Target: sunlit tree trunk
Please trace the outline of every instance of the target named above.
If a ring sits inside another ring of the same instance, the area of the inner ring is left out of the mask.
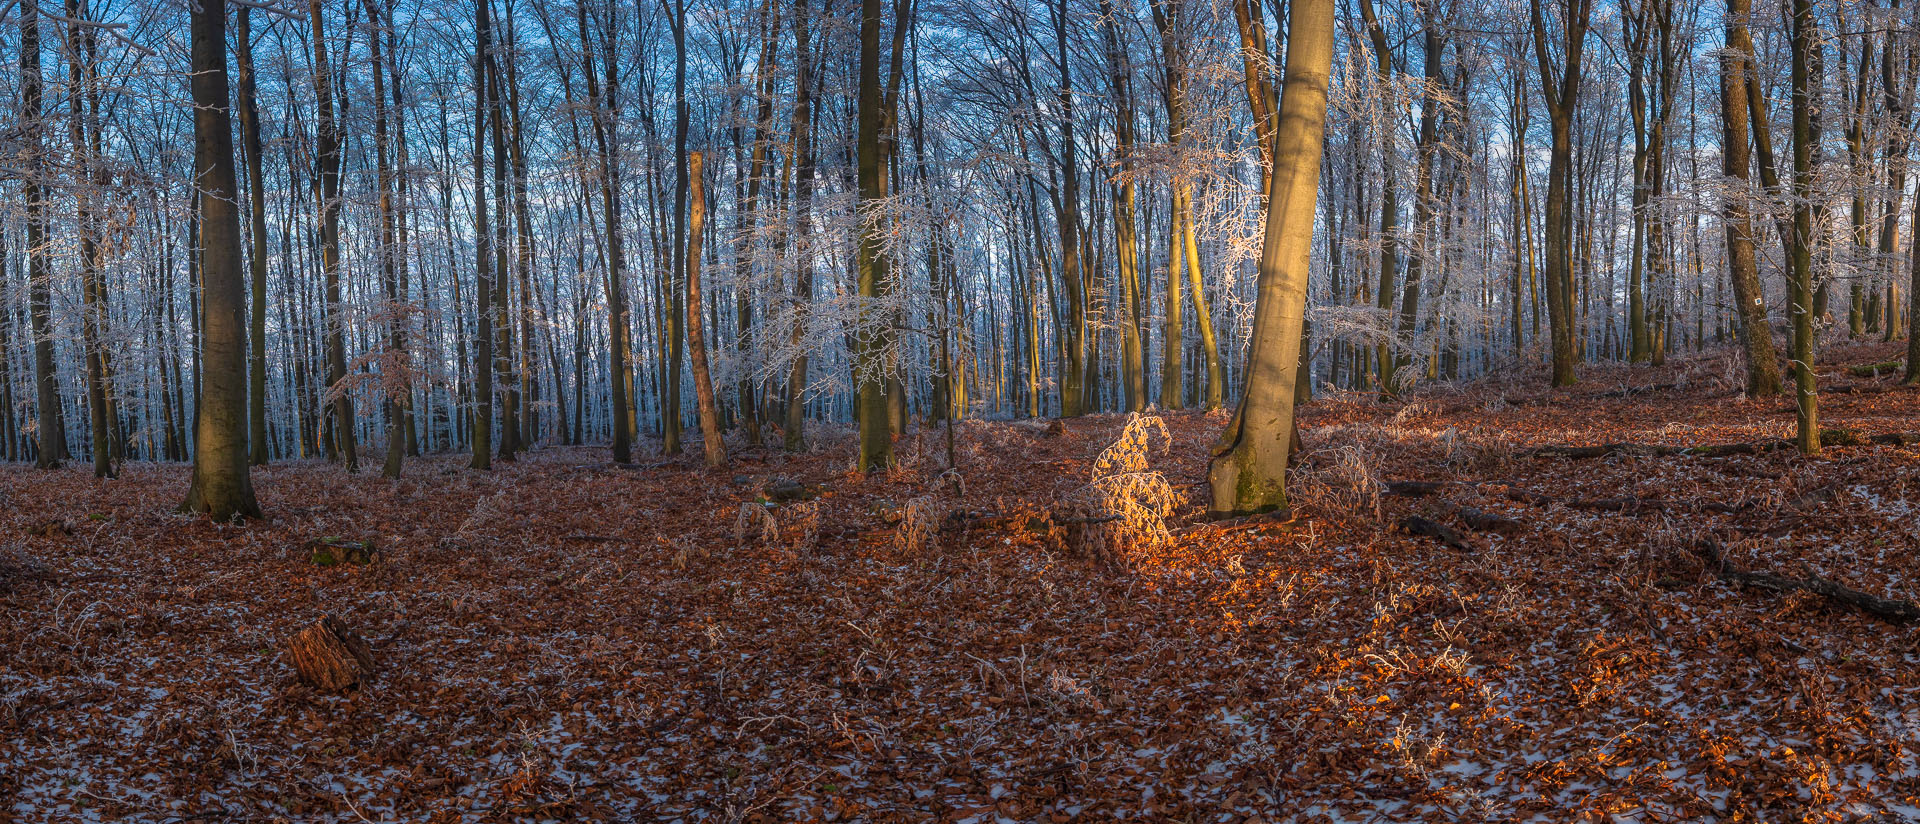
[[[689,353],[694,381],[698,417],[702,432],[705,459],[708,466],[716,467],[726,463],[726,452],[720,431],[716,398],[710,375],[707,342],[704,328],[702,287],[700,283],[701,253],[707,207],[703,171],[703,153],[695,151],[688,155],[688,171],[690,190],[686,293]]]
[[[1796,388],[1796,446],[1802,454],[1813,454],[1821,450],[1813,340],[1813,289],[1812,254],[1814,243],[1814,207],[1812,201],[1814,178],[1813,154],[1818,135],[1814,122],[1814,82],[1809,64],[1814,56],[1816,34],[1811,0],[1792,0],[1791,41],[1793,188],[1793,237],[1788,284],[1789,311],[1793,337],[1790,341]]]
[[[1781,390],[1777,356],[1769,329],[1756,265],[1748,185],[1751,158],[1748,135],[1749,91],[1745,76],[1752,69],[1751,42],[1747,32],[1748,0],[1727,0],[1726,48],[1721,55],[1721,109],[1723,128],[1723,172],[1728,180],[1729,190],[1723,198],[1729,278],[1735,297],[1739,333],[1748,364],[1747,394],[1755,397],[1777,395]]]
[[[1216,449],[1207,474],[1212,492],[1210,510],[1217,513],[1248,513],[1287,508],[1285,477],[1294,426],[1294,400],[1314,227],[1333,46],[1333,0],[1292,0],[1289,10],[1287,51],[1275,142],[1272,180],[1268,192],[1253,336],[1239,407]]]
[[[1552,359],[1551,382],[1554,387],[1570,386],[1577,381],[1574,368],[1579,358],[1576,337],[1576,314],[1573,273],[1573,223],[1570,202],[1573,173],[1572,127],[1582,75],[1582,56],[1593,0],[1574,0],[1560,11],[1563,17],[1562,64],[1557,70],[1550,48],[1541,0],[1534,0],[1530,3],[1534,44],[1549,121],[1551,138],[1548,190],[1545,207],[1546,283]]]

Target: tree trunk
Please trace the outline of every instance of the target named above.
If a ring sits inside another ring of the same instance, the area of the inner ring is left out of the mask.
[[[1796,391],[1796,446],[1802,454],[1816,454],[1821,447],[1813,343],[1812,251],[1814,244],[1814,208],[1811,201],[1814,181],[1813,153],[1819,136],[1813,122],[1814,94],[1809,62],[1817,58],[1811,0],[1792,0],[1791,37],[1793,187],[1794,191],[1790,269],[1788,281],[1789,307],[1793,337],[1791,345]]]
[[[812,141],[813,87],[812,71],[814,60],[810,44],[810,12],[807,0],[796,0],[794,14],[795,101],[792,117],[792,162],[794,166],[793,200],[796,271],[793,304],[793,327],[790,340],[797,350],[787,382],[784,448],[791,453],[804,450],[805,392],[807,383],[808,360],[806,352],[800,349],[812,301],[813,275],[811,233],[814,166]]]
[[[726,463],[726,452],[720,431],[716,397],[710,377],[707,344],[704,327],[702,290],[700,280],[702,238],[707,208],[703,171],[703,153],[696,151],[688,155],[688,169],[690,191],[686,294],[689,350],[706,465],[716,467]]]
[[[871,304],[880,297],[880,287],[888,278],[882,235],[885,229],[878,208],[887,191],[880,136],[883,117],[882,92],[879,70],[879,43],[883,3],[879,0],[863,0],[860,30],[861,53],[858,84],[857,165],[860,211],[856,253],[857,289],[860,302],[853,347],[859,430],[859,452],[854,469],[861,473],[892,465],[892,434],[886,396],[886,357],[889,341],[880,332],[886,321],[875,316],[880,311]]]
[[[205,381],[195,418],[196,440],[191,484],[181,510],[211,515],[217,521],[261,516],[249,476],[245,298],[226,62],[226,0],[202,0],[190,11],[192,91],[195,132],[195,176],[205,196],[200,198],[205,322],[199,341]]]
[[[1294,426],[1294,399],[1314,227],[1333,46],[1333,0],[1293,0],[1290,5],[1284,79],[1276,132],[1273,173],[1266,204],[1265,234],[1260,264],[1254,331],[1239,408],[1215,451],[1207,473],[1212,493],[1210,511],[1224,514],[1269,511],[1288,507],[1285,477]]]
[[[344,338],[345,308],[342,295],[340,250],[341,174],[343,159],[334,103],[335,86],[327,53],[322,4],[317,0],[309,0],[308,12],[311,28],[314,79],[318,116],[316,142],[317,177],[316,182],[321,221],[320,238],[327,321],[324,333],[328,374],[327,386],[334,414],[335,441],[349,473],[358,472],[354,411],[350,387],[346,385],[347,367]]]
[[[54,348],[51,297],[51,271],[49,266],[45,191],[41,180],[44,164],[42,141],[44,122],[39,25],[41,15],[36,0],[28,0],[22,6],[20,49],[20,115],[24,128],[26,174],[22,181],[22,198],[25,202],[29,295],[29,321],[33,342],[34,377],[37,390],[36,412],[37,466],[43,469],[57,468],[69,457]]]
[[[473,67],[475,104],[473,144],[473,192],[476,288],[475,303],[477,328],[474,336],[473,389],[470,439],[472,456],[469,467],[484,470],[490,468],[492,447],[493,387],[494,346],[491,315],[493,310],[494,264],[486,190],[487,176],[486,150],[488,117],[490,112],[487,76],[487,55],[491,42],[489,2],[475,3],[475,48]]]
[[[1727,0],[1727,49],[1721,54],[1721,86],[1723,133],[1723,172],[1733,185],[1724,202],[1730,282],[1734,292],[1741,340],[1748,362],[1747,394],[1754,397],[1777,395],[1781,390],[1776,353],[1767,321],[1762,290],[1758,279],[1753,237],[1754,229],[1746,189],[1751,163],[1748,134],[1749,87],[1744,78],[1752,66],[1751,42],[1746,29],[1750,0]]]

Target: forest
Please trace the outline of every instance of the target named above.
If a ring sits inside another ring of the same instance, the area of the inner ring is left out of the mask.
[[[1920,253],[1920,9],[1877,0],[457,0],[18,0],[0,15],[0,822],[938,821],[943,822],[1920,821]]]

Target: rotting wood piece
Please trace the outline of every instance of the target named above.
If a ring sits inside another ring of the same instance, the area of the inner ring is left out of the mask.
[[[327,615],[289,639],[285,644],[288,657],[302,681],[322,691],[340,693],[359,686],[371,680],[376,670],[370,647],[361,637],[335,616]]]

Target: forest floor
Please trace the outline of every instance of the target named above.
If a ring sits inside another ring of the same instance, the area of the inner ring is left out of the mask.
[[[1127,418],[1097,415],[1060,424],[966,422],[955,429],[964,494],[943,478],[940,430],[900,441],[901,468],[862,479],[847,474],[849,440],[829,433],[810,455],[739,449],[731,466],[708,472],[696,459],[615,468],[602,449],[550,448],[482,474],[452,455],[413,461],[397,484],[316,463],[284,463],[254,474],[269,520],[241,528],[173,514],[188,482],[184,467],[129,465],[120,481],[96,482],[82,469],[0,468],[0,821],[1097,821],[1920,821],[1920,634],[1815,595],[1730,582],[1723,567],[1828,580],[1891,599],[1920,595],[1920,447],[1887,443],[1711,457],[1634,451],[1581,460],[1531,454],[1530,447],[1624,442],[1687,446],[1790,437],[1791,402],[1739,398],[1735,363],[1724,353],[1654,368],[1590,367],[1569,391],[1521,379],[1429,388],[1406,402],[1329,395],[1308,409],[1292,518],[1201,521],[1204,461],[1223,414],[1170,413],[1171,451],[1146,453],[1181,498],[1165,541],[1124,545],[1097,557],[1080,548],[1101,522],[1036,530],[1033,518],[1074,502]],[[1867,435],[1920,431],[1920,393],[1844,367],[1899,358],[1893,345],[1833,347],[1823,371],[1825,424]],[[347,695],[321,694],[296,679],[284,641],[330,613],[370,641],[379,673]],[[302,545],[328,535],[375,543],[371,565],[315,566]],[[762,489],[785,477],[819,490],[812,504],[762,505]],[[1459,547],[1395,527],[1413,514],[1459,529]]]

